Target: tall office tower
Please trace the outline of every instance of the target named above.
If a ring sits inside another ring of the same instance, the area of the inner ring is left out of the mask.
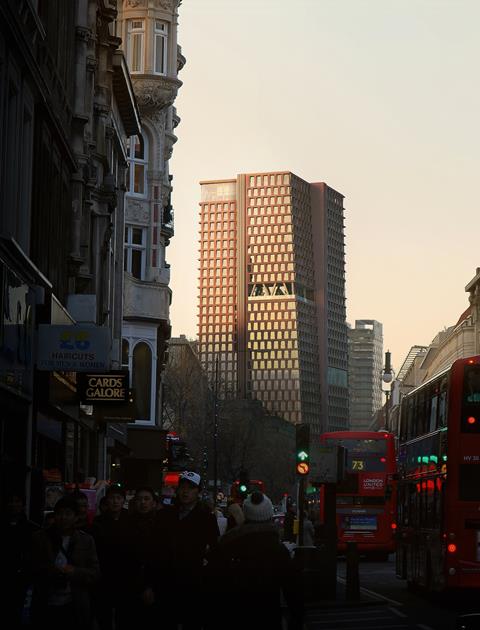
[[[199,309],[198,330],[200,359],[212,382],[216,381],[219,396],[259,399],[267,410],[292,422],[310,424],[314,433],[348,427],[347,352],[347,331],[345,319],[343,197],[324,183],[309,184],[288,171],[256,174],[242,174],[233,179],[201,182]]]
[[[355,327],[348,330],[349,345],[349,381],[350,403],[350,426],[352,430],[368,430],[374,413],[382,407],[382,387],[381,380],[383,364],[383,329],[382,324],[374,320],[355,320]]]

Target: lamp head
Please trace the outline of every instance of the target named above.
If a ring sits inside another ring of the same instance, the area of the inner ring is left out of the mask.
[[[391,371],[389,372],[383,372],[382,377],[382,381],[387,384],[392,382],[393,378],[393,375]]]

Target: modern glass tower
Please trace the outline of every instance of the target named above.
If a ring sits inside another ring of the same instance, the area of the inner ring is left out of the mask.
[[[314,433],[348,428],[347,349],[347,328],[345,319],[344,238],[343,196],[324,183],[308,183],[290,172],[240,174],[234,179],[201,182],[199,296],[198,331],[200,360],[223,397],[258,398],[269,411],[295,424],[301,422],[310,424]]]
[[[382,385],[381,381],[383,361],[383,328],[381,323],[376,320],[355,320],[355,327],[348,330],[349,344],[349,379],[350,401],[350,429],[355,430],[369,430],[374,413],[382,407]]]

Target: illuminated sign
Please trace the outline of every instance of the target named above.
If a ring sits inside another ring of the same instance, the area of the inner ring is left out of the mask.
[[[78,389],[80,401],[85,404],[120,402],[127,402],[129,399],[129,371],[113,371],[108,373],[82,374],[78,374]]]
[[[354,459],[353,461],[352,459],[352,470],[355,471],[363,471],[365,468],[365,461],[363,460]]]

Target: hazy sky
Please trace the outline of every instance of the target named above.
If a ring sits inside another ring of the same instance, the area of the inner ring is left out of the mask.
[[[174,189],[175,235],[166,253],[171,264],[173,299],[171,314],[173,333],[196,337],[199,180],[235,177],[238,172],[289,170],[308,181],[325,181],[345,196],[347,321],[369,317],[384,323],[384,350],[391,349],[393,368],[398,371],[411,345],[428,344],[439,330],[454,323],[469,304],[464,288],[480,265],[478,196],[480,132],[480,82],[478,78],[480,0],[184,0],[179,10],[178,38],[188,62],[180,74],[183,84],[175,104],[181,120],[171,165]]]

